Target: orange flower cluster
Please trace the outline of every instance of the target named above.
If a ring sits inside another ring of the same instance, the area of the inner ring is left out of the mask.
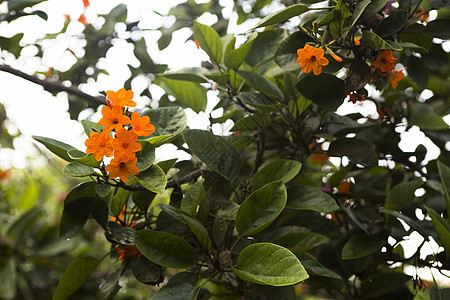
[[[136,246],[137,245],[129,246],[122,246],[116,245],[116,248],[118,248],[118,252],[120,255],[120,257],[118,258],[119,262],[121,260],[125,262],[126,262],[127,258],[133,256],[141,257],[142,255],[142,254]]]
[[[305,44],[304,48],[297,50],[298,57],[297,60],[298,64],[302,67],[302,71],[305,73],[310,73],[312,70],[315,75],[322,74],[322,66],[326,66],[329,62],[327,58],[324,57],[324,50],[321,48],[315,48],[307,44]]]
[[[374,81],[380,77],[384,77],[388,76],[393,88],[396,89],[398,82],[406,76],[403,72],[404,69],[399,71],[394,70],[394,64],[397,59],[392,56],[392,51],[382,51],[378,56],[375,61],[372,62],[372,66],[377,68],[372,76],[372,81]]]
[[[127,112],[126,106],[135,107],[136,103],[132,100],[134,95],[133,91],[128,91],[123,88],[116,92],[112,91],[107,91],[107,102],[108,106],[103,106],[101,110],[102,116],[98,124],[106,127],[100,132],[91,131],[89,138],[84,142],[87,148],[86,153],[90,154],[92,153],[97,161],[101,160],[105,157],[115,156],[105,168],[111,179],[119,177],[123,182],[127,181],[130,175],[137,175],[139,171],[136,165],[137,162],[136,153],[142,149],[141,144],[137,142],[138,137],[151,135],[155,131],[155,127],[150,123],[150,118],[146,116],[141,117],[139,113],[133,112],[130,117]],[[111,134],[113,130],[116,134]]]

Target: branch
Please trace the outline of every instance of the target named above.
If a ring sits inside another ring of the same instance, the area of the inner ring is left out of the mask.
[[[73,95],[78,96],[93,104],[98,106],[102,104],[106,105],[105,97],[101,96],[93,96],[86,93],[82,91],[77,87],[73,85],[69,86],[63,85],[60,81],[56,81],[47,79],[41,79],[35,76],[28,74],[4,64],[0,64],[0,70],[17,76],[42,86],[45,90],[51,93],[63,91]]]

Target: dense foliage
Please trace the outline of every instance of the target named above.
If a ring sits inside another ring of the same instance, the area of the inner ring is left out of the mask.
[[[130,297],[139,298],[146,292],[156,299],[295,299],[310,296],[340,299],[411,299],[432,285],[425,297],[442,300],[450,296],[450,290],[405,273],[405,267],[434,269],[448,277],[450,266],[450,158],[448,150],[449,128],[443,117],[449,114],[449,56],[443,45],[450,33],[448,2],[438,0],[410,1],[366,0],[358,1],[233,1],[239,24],[257,18],[256,25],[243,36],[227,32],[230,20],[223,17],[221,1],[199,3],[189,0],[172,8],[169,13],[177,19],[170,27],[160,27],[159,50],[170,46],[173,33],[183,28],[192,28],[192,39],[209,59],[196,68],[173,71],[151,59],[140,23],[127,21],[127,5],[117,5],[104,19],[103,25],[95,27],[81,17],[77,20],[86,26],[79,39],[85,40],[84,52],[68,71],[52,70],[46,79],[40,74],[26,74],[3,63],[0,69],[40,84],[51,93],[65,92],[69,94],[69,110],[74,120],[85,107],[101,107],[102,119],[97,122],[82,120],[86,135],[86,149],[78,149],[48,137],[33,137],[66,162],[62,173],[82,179],[65,197],[59,225],[60,247],[81,235],[93,234],[85,241],[91,247],[75,256],[52,292],[54,299],[85,297],[112,299],[122,287]],[[118,38],[133,45],[140,67],[130,67],[131,76],[120,91],[105,91],[108,97],[87,95],[77,87],[104,73],[98,64]],[[401,133],[418,127],[440,150],[439,158],[430,160],[424,145],[409,153],[399,147]],[[9,294],[5,298],[28,298],[21,287],[26,280],[7,275],[25,272],[23,267],[15,271],[19,251],[2,256],[0,274],[8,278]],[[45,20],[46,14],[36,8],[41,1],[7,1],[7,11],[0,16],[0,23],[37,15]],[[215,94],[219,100],[214,109],[223,111],[220,117],[209,116],[210,130],[188,129],[185,108],[202,113]],[[2,233],[10,243],[19,243],[25,225],[36,223],[37,208],[32,208],[12,221]],[[191,155],[191,160],[170,160],[155,162],[155,149],[168,142]],[[0,38],[1,55],[20,57],[22,35]],[[141,96],[130,92],[132,80],[143,75],[151,79]],[[346,101],[358,107],[369,107],[373,112],[341,114],[335,112]],[[159,106],[135,112],[132,97],[151,100]],[[413,234],[420,237],[413,254],[406,254],[402,245]],[[71,21],[67,20],[61,31],[36,42],[36,48],[65,34]],[[195,20],[207,12],[218,17],[216,23],[210,27]],[[227,135],[212,132],[213,124],[234,124]],[[159,85],[167,93],[154,100],[149,89],[152,85]],[[423,256],[422,248],[433,241],[439,245],[437,251]],[[118,31],[117,23],[126,23],[125,33]],[[91,238],[100,231],[105,238],[101,241]],[[138,281],[149,286],[146,290],[130,281]],[[4,248],[24,250],[6,243]],[[89,1],[82,1],[88,10]]]

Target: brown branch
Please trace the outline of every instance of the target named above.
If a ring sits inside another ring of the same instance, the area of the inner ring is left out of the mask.
[[[51,93],[63,91],[73,95],[78,96],[87,101],[95,105],[106,105],[105,97],[101,96],[93,96],[86,93],[82,91],[77,87],[73,85],[69,86],[63,85],[60,81],[56,81],[47,79],[41,79],[35,76],[28,74],[4,64],[0,64],[0,71],[3,71],[15,75],[24,79],[42,86],[45,90]]]

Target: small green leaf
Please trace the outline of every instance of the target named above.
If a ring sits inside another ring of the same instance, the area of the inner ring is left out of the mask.
[[[90,137],[90,133],[93,131],[100,133],[105,127],[106,126],[99,125],[99,124],[89,120],[82,120],[81,123],[87,136]]]
[[[230,130],[233,131],[252,131],[256,130],[260,128],[263,128],[270,124],[271,122],[270,116],[267,114],[258,113],[254,114],[248,115],[238,120],[235,124]]]
[[[147,259],[144,255],[140,257],[133,257],[131,264],[131,269],[133,274],[137,280],[145,284],[150,284],[154,285],[160,283],[165,279],[160,266]]]
[[[236,176],[240,169],[240,156],[229,142],[224,137],[215,135],[209,131],[201,130],[187,130],[183,132],[184,138],[191,151],[212,170],[220,174],[228,179],[231,179]]]
[[[401,10],[397,11],[395,11],[390,13],[389,17],[385,18],[380,24],[379,23],[375,29],[375,33],[379,34],[382,37],[388,37],[397,32],[401,30],[406,24],[408,20],[409,15],[407,11]]]
[[[56,155],[65,160],[71,162],[74,160],[70,158],[67,153],[70,150],[76,150],[76,148],[72,146],[53,139],[39,136],[32,136],[35,140],[41,143],[48,149]]]
[[[375,49],[384,50],[394,50],[394,49],[391,45],[376,34],[372,32],[367,30],[363,30],[362,44],[363,44],[368,47]]]
[[[64,272],[61,279],[58,284],[54,293],[52,300],[65,300],[80,288],[98,264],[97,260],[91,257],[82,257],[75,260]]]
[[[450,226],[448,222],[439,215],[436,211],[429,207],[425,205],[424,206],[430,216],[436,230],[441,241],[441,243],[440,243],[444,248],[446,253],[450,253]]]
[[[176,71],[178,72],[170,72],[156,75],[159,77],[162,77],[175,80],[188,81],[199,83],[208,83],[208,80],[202,75],[201,75],[194,73],[185,72],[181,71]]]
[[[187,81],[183,81],[166,78],[159,78],[158,83],[167,93],[173,95],[179,103],[183,104],[192,109],[198,113],[206,109],[207,99],[206,92],[206,88],[199,84],[199,83]]]
[[[108,241],[117,243],[122,245],[131,246],[135,244],[134,234],[136,232],[134,228],[123,226],[119,224],[114,221],[109,221],[107,224],[106,230],[105,231],[105,235],[108,240]]]
[[[334,211],[339,209],[335,199],[328,194],[315,187],[298,185],[294,185],[289,187],[287,191],[287,201],[286,208],[301,210],[312,210],[317,211],[322,213],[326,213]]]
[[[413,124],[418,126],[423,130],[444,130],[449,128],[449,125],[440,117],[432,113],[417,113],[419,114],[414,114],[411,118],[411,124]]]
[[[298,56],[297,51],[299,49],[304,48],[305,44],[314,40],[310,36],[306,34],[301,31],[296,31],[285,39],[279,46],[275,54],[274,59],[277,64],[282,68],[286,70],[297,70],[301,68],[297,61]]]
[[[106,183],[100,183],[95,186],[95,190],[97,194],[98,195],[103,198],[107,197],[112,191],[112,186]]]
[[[135,233],[135,241],[136,245],[143,255],[155,263],[166,267],[175,268],[192,268],[196,255],[194,248],[185,240],[175,235],[166,232],[142,230]]]
[[[360,2],[359,2],[356,7],[353,13],[353,18],[352,23],[348,29],[343,35],[343,40],[345,40],[345,38],[350,31],[355,25],[358,20],[359,19],[366,8],[372,1],[370,0],[364,0]]]
[[[181,107],[163,107],[160,108],[148,110],[141,114],[141,116],[149,116],[151,122],[155,127],[155,131],[151,137],[144,139],[154,145],[155,148],[169,141],[180,133],[186,128],[187,120],[184,111]]]
[[[269,243],[258,243],[245,247],[239,255],[236,268],[233,267],[233,272],[241,279],[258,284],[276,286],[285,286],[294,284],[304,280],[309,277],[303,266],[294,254],[287,249],[281,246]]]
[[[446,202],[447,211],[447,215],[450,216],[450,168],[442,162],[438,160],[437,163],[438,171],[440,175],[444,192],[444,194]]]
[[[89,155],[81,151],[74,149],[67,151],[68,156],[75,161],[87,166],[94,167],[98,168],[100,166],[100,162],[96,160],[93,154],[89,154]]]
[[[383,245],[384,241],[382,237],[378,236],[372,236],[364,234],[357,234],[349,239],[343,247],[341,256],[343,260],[355,259],[367,256],[371,254],[380,250]]]
[[[91,167],[80,163],[76,161],[72,162],[71,162],[64,167],[62,171],[63,174],[68,175],[75,177],[85,177],[94,174],[95,172],[94,168]]]
[[[360,18],[360,21],[364,21],[368,19],[374,15],[378,12],[383,8],[384,8],[387,2],[387,0],[371,0],[370,3],[365,9]]]
[[[65,206],[81,198],[96,198],[97,196],[95,189],[96,185],[97,185],[95,182],[91,181],[89,182],[84,182],[73,188],[67,195],[64,201],[64,206]]]
[[[138,182],[140,184],[149,190],[156,193],[162,193],[165,189],[167,183],[167,179],[165,174],[159,166],[154,164],[143,172],[138,173],[137,175],[133,176]]]
[[[296,87],[304,96],[312,101],[321,107],[328,110],[334,111],[342,104],[345,97],[345,82],[333,75],[323,73],[317,76],[311,76],[311,75],[303,77],[298,83]]]
[[[60,237],[63,239],[68,239],[72,237],[78,233],[84,226],[89,216],[94,202],[94,198],[78,198],[77,200],[69,203],[70,204],[65,204],[60,223],[59,230]]]
[[[308,251],[312,249],[325,244],[331,240],[326,236],[318,233],[310,232],[291,232],[278,237],[272,240],[273,243],[280,245],[296,253],[303,253]]]
[[[398,184],[391,189],[387,195],[386,199],[385,208],[395,210],[400,210],[413,198],[415,191],[423,185],[422,179],[417,179],[407,182],[403,182]]]
[[[214,62],[217,66],[221,62],[222,58],[223,50],[223,46],[220,37],[216,31],[211,27],[194,21],[193,31],[194,37],[197,41],[202,49],[207,53],[213,63]]]
[[[281,102],[284,98],[283,94],[279,88],[271,81],[265,77],[257,73],[249,71],[236,71],[241,76],[252,86],[257,90],[269,97],[271,97]]]
[[[268,184],[257,190],[251,194],[245,200],[238,209],[236,217],[236,230],[242,235],[249,236],[257,233],[263,230],[273,222],[277,216],[281,213],[285,206],[287,198],[285,185],[281,181],[277,181]]]
[[[258,189],[267,184],[268,183],[280,180],[282,183],[286,183],[291,180],[299,173],[302,166],[301,162],[293,160],[287,159],[280,159],[270,163],[266,165],[257,172],[252,178],[250,183],[253,184],[254,189]]]
[[[239,94],[238,93],[237,98],[249,105],[253,106],[259,110],[264,111],[275,111],[277,112],[281,110],[284,106],[284,105],[279,103],[263,94],[255,92],[243,92]]]
[[[370,143],[365,140],[361,139],[353,138],[341,138],[333,141],[330,145],[327,154],[331,156],[340,156],[338,157],[346,156],[353,162],[361,164],[365,166],[370,166],[377,165],[378,161],[378,156]]]
[[[308,11],[308,7],[304,5],[300,4],[295,4],[290,6],[289,6],[277,12],[271,14],[262,19],[254,28],[257,28],[272,25],[283,22],[287,21],[291,18],[299,15],[307,11]]]
[[[231,51],[230,52],[225,58],[225,64],[232,69],[237,70],[239,67],[244,61],[251,48],[253,43],[258,35],[258,33],[254,31],[248,39],[247,42],[238,48]]]

